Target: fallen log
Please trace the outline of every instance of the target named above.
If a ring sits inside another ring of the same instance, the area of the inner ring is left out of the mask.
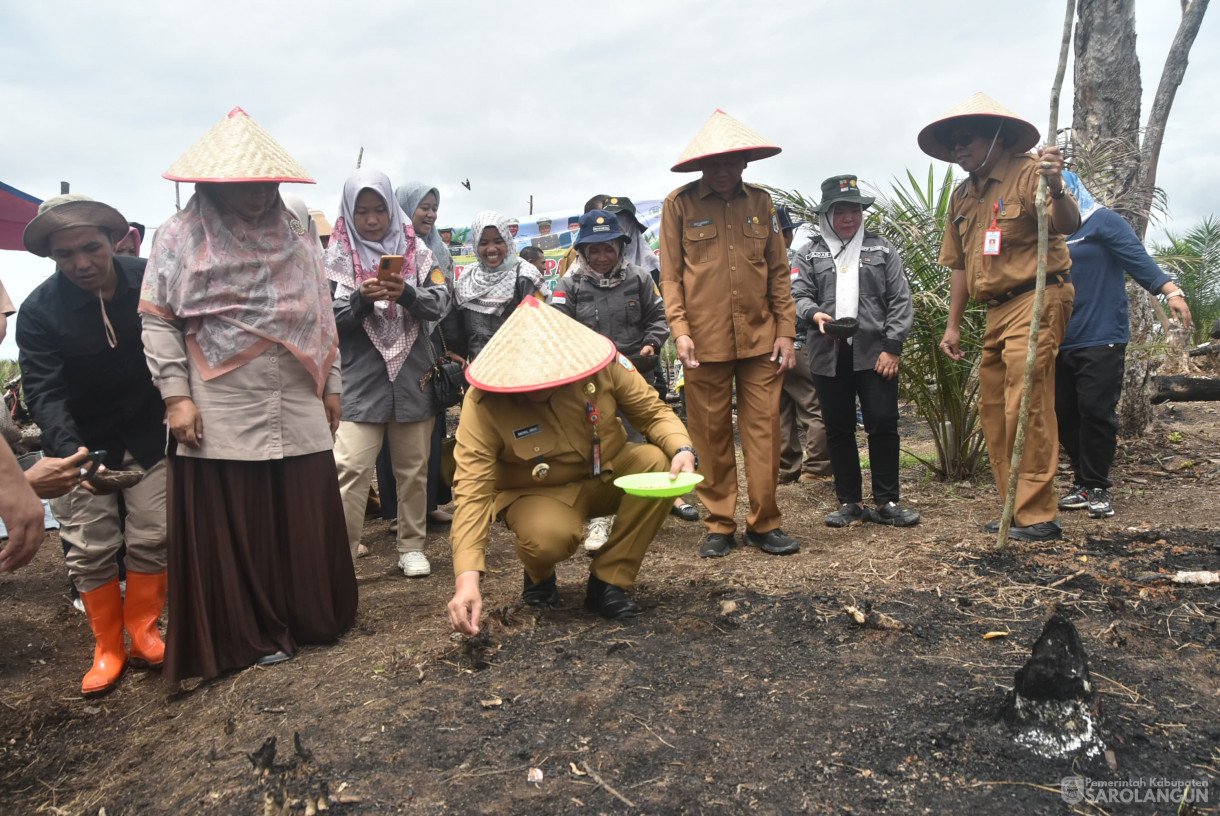
[[[1220,378],[1180,376],[1156,376],[1154,392],[1151,399],[1152,405],[1172,401],[1177,402],[1220,401]]]

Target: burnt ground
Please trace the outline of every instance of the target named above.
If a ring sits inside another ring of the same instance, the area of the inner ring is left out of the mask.
[[[408,581],[396,573],[393,543],[383,522],[368,522],[366,539],[374,553],[358,563],[362,605],[356,628],[335,646],[305,648],[287,664],[243,671],[171,697],[156,674],[131,671],[108,697],[84,701],[77,694],[93,643],[84,617],[69,608],[58,542],[51,535],[31,568],[0,579],[0,814],[262,814],[267,792],[285,797],[293,814],[305,813],[304,795],[327,783],[334,814],[941,814],[1176,813],[1177,804],[1065,804],[1059,780],[1074,773],[1096,780],[1194,780],[1210,794],[1194,813],[1220,811],[1220,588],[1175,585],[1155,576],[1220,566],[1220,421],[1214,406],[1163,407],[1148,438],[1123,445],[1116,468],[1116,518],[1099,521],[1064,513],[1065,543],[997,550],[978,526],[1000,513],[994,485],[928,481],[916,467],[904,470],[905,501],[924,512],[924,524],[904,531],[865,525],[836,532],[820,523],[835,501],[827,484],[781,486],[786,530],[805,542],[800,555],[777,559],[747,548],[715,562],[696,557],[702,527],[670,518],[645,562],[636,592],[647,611],[632,622],[606,622],[581,608],[588,560],[580,554],[559,568],[563,608],[541,613],[519,606],[521,572],[504,529],[492,533],[484,634],[469,642],[449,634],[444,608],[453,588],[445,527],[431,535],[432,578]],[[1106,755],[1047,760],[1014,743],[1002,714],[1014,677],[1054,603],[1074,619],[1090,658]],[[893,617],[902,629],[859,627],[842,609],[851,604]],[[269,737],[278,737],[278,753],[265,773],[256,772],[249,757]],[[308,763],[293,756],[294,732],[313,756]],[[920,426],[908,421],[909,442],[919,448]]]

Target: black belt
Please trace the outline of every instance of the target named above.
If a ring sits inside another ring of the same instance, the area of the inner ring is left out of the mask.
[[[1032,291],[1036,289],[1036,279],[1022,284],[996,297],[985,301],[985,305],[990,308],[999,306],[1019,296]],[[1047,275],[1046,281],[1047,285],[1060,285],[1072,282],[1070,273],[1054,273]]]

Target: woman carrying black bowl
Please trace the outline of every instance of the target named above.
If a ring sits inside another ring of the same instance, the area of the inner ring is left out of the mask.
[[[876,199],[861,195],[855,175],[840,175],[822,183],[822,199],[818,207],[820,236],[796,257],[799,273],[791,285],[798,316],[815,327],[808,332],[807,345],[810,368],[823,412],[837,495],[842,507],[826,516],[826,525],[840,528],[865,520],[904,528],[919,523],[920,513],[899,506],[898,368],[901,349],[914,321],[911,295],[897,248],[883,237],[863,229],[863,212]],[[862,508],[862,477],[855,436],[855,405],[858,396],[868,439],[874,508]]]

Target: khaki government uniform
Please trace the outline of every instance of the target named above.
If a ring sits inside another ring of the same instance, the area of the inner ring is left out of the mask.
[[[977,191],[969,178],[953,192],[939,262],[952,269],[965,270],[969,295],[984,304],[1036,279],[1038,226],[1035,199],[1038,182],[1038,161],[1032,154],[1015,153],[998,163]],[[1052,220],[1049,234],[1046,296],[1039,337],[1024,454],[1021,462],[1013,524],[1024,527],[1057,518],[1057,501],[1053,483],[1058,457],[1058,437],[1054,406],[1054,361],[1073,307],[1074,289],[1071,283],[1056,282],[1055,275],[1067,275],[1072,265],[1064,236],[1056,232]],[[1018,417],[1035,292],[1030,291],[988,308],[980,372],[980,418],[999,494],[1005,497]],[[1002,236],[999,256],[983,256],[983,238],[994,218]],[[997,213],[994,206],[1003,201],[1003,208]]]
[[[516,551],[533,581],[543,581],[553,574],[555,565],[575,553],[582,540],[585,519],[618,513],[609,541],[592,556],[591,573],[601,580],[627,590],[632,586],[648,546],[669,513],[671,502],[626,495],[611,483],[615,477],[633,473],[667,471],[678,448],[692,444],[683,425],[627,360],[619,354],[609,366],[572,384],[559,386],[545,402],[532,402],[528,394],[499,394],[471,387],[464,401],[456,435],[454,491],[456,506],[450,534],[455,574],[486,570],[484,557],[490,522],[499,515],[516,535]],[[602,473],[592,476],[593,423],[589,420],[586,403],[592,403],[599,414]],[[615,412],[620,412],[654,444],[631,444]],[[541,480],[534,478],[535,469],[544,464],[548,470]],[[585,389],[590,382],[596,390],[590,396]]]
[[[660,237],[660,286],[672,337],[691,336],[700,366],[684,371],[688,423],[706,480],[697,487],[697,494],[709,511],[705,524],[709,533],[734,534],[738,490],[732,416],[733,383],[735,378],[738,416],[749,498],[748,530],[761,534],[780,527],[781,516],[775,500],[780,454],[780,397],[784,378],[776,362],[768,360],[777,337],[795,337],[795,307],[790,291],[790,267],[770,195],[760,188],[744,183],[726,200],[714,194],[702,179],[675,190],[664,200]]]

